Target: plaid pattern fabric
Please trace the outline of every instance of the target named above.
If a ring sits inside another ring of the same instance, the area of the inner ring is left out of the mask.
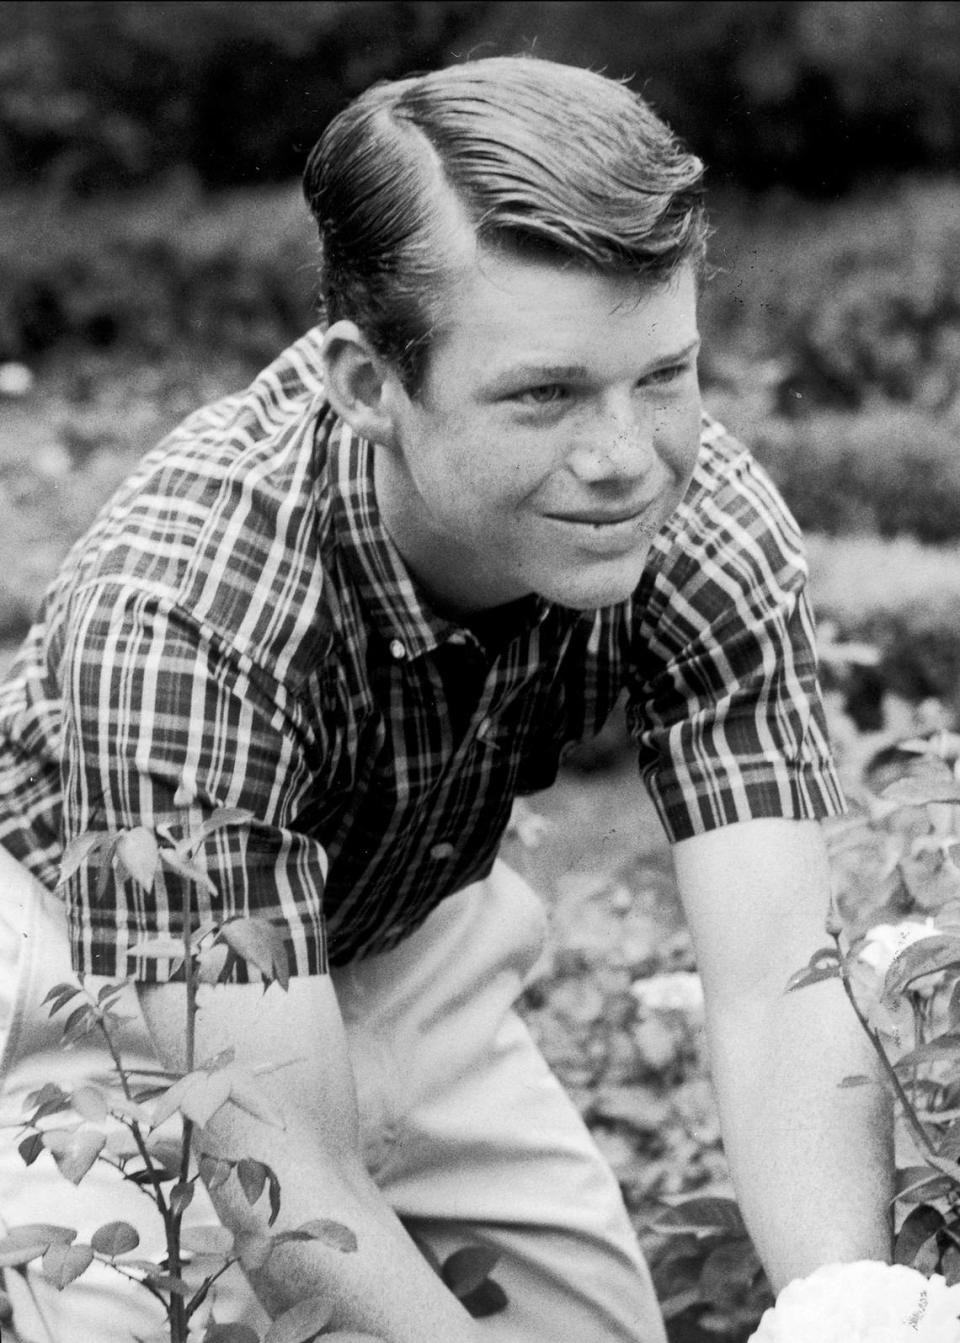
[[[483,636],[439,618],[425,606],[378,518],[370,449],[331,413],[318,374],[319,334],[311,331],[242,392],[196,413],[146,458],[68,557],[0,695],[0,841],[50,887],[56,883],[63,844],[84,830],[165,824],[178,834],[223,806],[249,808],[256,822],[216,833],[199,854],[220,895],[193,894],[201,916],[264,913],[284,930],[292,971],[306,974],[396,945],[442,898],[489,871],[515,797],[550,785],[566,748],[599,730],[624,686],[642,774],[673,839],[751,816],[817,817],[843,809],[822,718],[799,534],[774,490],[747,452],[707,419],[695,478],[682,505],[658,538],[632,601],[584,614],[534,599],[514,605],[508,623]],[[129,879],[95,899],[96,870],[82,869],[66,888],[78,969],[161,978],[168,965],[128,951],[145,932],[178,932],[184,891],[169,871],[149,894]]]

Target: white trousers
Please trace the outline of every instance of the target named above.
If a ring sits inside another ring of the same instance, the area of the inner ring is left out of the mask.
[[[543,907],[525,882],[500,864],[488,879],[444,901],[422,927],[395,950],[333,972],[356,1080],[365,1160],[384,1197],[415,1236],[431,1245],[440,1258],[467,1244],[489,1244],[502,1254],[493,1275],[507,1291],[509,1307],[480,1325],[489,1343],[665,1343],[665,1335],[648,1274],[612,1174],[512,1007],[543,947]],[[51,986],[71,975],[63,906],[0,848],[0,1121],[22,1118],[25,1096],[50,1080],[69,1090],[91,1075],[107,1075],[111,1061],[91,1036],[65,1051],[61,1043],[62,1024],[39,1005]],[[77,1187],[65,1180],[46,1153],[27,1169],[16,1149],[22,1134],[16,1127],[0,1127],[0,1229],[35,1221],[77,1227],[81,1242],[106,1221],[129,1220],[142,1234],[138,1256],[163,1257],[160,1217],[146,1195],[99,1161]],[[127,1343],[163,1329],[163,1311],[145,1290],[97,1263],[60,1293],[37,1272],[6,1275],[22,1343]],[[263,1331],[268,1323],[242,1276],[235,1270],[216,1296],[217,1320],[242,1319]],[[122,1006],[131,1013],[122,1046],[125,1060],[156,1064],[133,990]],[[184,1223],[209,1224],[218,1220],[203,1190],[198,1190]]]

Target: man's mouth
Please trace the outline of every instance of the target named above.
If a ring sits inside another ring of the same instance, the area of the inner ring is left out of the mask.
[[[551,520],[570,524],[600,528],[616,526],[632,523],[640,523],[648,513],[651,506],[649,502],[618,509],[597,509],[551,514],[547,515]]]

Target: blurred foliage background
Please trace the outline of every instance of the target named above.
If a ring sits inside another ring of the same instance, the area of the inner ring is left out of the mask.
[[[954,3],[833,3],[828,0],[657,0],[653,3],[581,2],[492,3],[487,0],[366,0],[362,3],[210,0],[181,3],[105,3],[101,0],[35,4],[28,1],[0,5],[0,162],[7,173],[32,182],[41,173],[83,192],[149,180],[170,167],[189,164],[207,187],[285,180],[298,172],[307,149],[331,114],[374,79],[494,51],[530,50],[631,78],[722,177],[758,190],[781,184],[823,197],[894,170],[952,168],[960,146],[960,105],[955,95],[960,52],[960,18]]]

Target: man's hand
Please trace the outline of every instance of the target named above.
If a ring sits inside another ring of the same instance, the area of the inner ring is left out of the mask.
[[[331,1324],[337,1327],[369,1331],[390,1343],[420,1343],[435,1339],[450,1343],[475,1343],[478,1327],[427,1264],[371,1180],[360,1158],[356,1101],[342,1022],[329,976],[293,978],[286,993],[277,986],[221,985],[203,993],[197,1020],[196,1057],[198,1062],[232,1047],[237,1063],[250,1067],[291,1062],[268,1074],[269,1099],[286,1120],[282,1131],[252,1117],[231,1103],[219,1109],[204,1131],[218,1150],[263,1161],[275,1171],[281,1188],[281,1212],[272,1232],[291,1229],[316,1217],[332,1218],[347,1225],[357,1235],[358,1251],[346,1255],[313,1242],[290,1242],[276,1248],[262,1271],[250,1277],[258,1296],[272,1316],[310,1295],[322,1293],[335,1303]],[[184,1068],[185,987],[181,984],[140,987],[141,1007],[165,1067]],[[249,1205],[233,1179],[210,1193],[223,1224],[232,1231],[266,1230],[267,1213]]]
[[[838,1089],[846,1074],[877,1074],[876,1063],[838,981],[830,980],[787,994],[784,988],[791,974],[805,965],[813,951],[829,942],[824,930],[829,898],[829,877],[822,834],[816,822],[770,819],[737,824],[677,843],[673,859],[704,985],[712,1072],[720,1113],[725,1149],[745,1219],[775,1289],[827,1262],[891,1256],[890,1204],[894,1178],[890,1108],[881,1085]]]

